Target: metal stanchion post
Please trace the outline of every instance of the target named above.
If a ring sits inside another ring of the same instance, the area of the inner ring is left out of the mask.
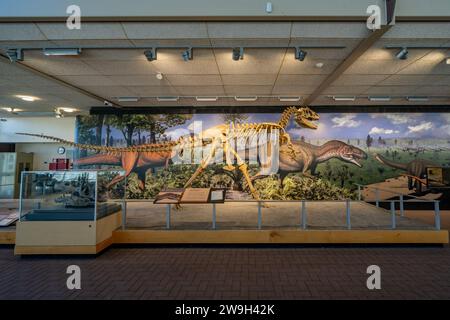
[[[351,224],[350,207],[350,202],[347,198],[346,203],[346,212],[347,228],[349,230],[351,230]]]
[[[304,229],[304,231],[307,227],[306,209],[306,204],[305,200],[302,200],[302,208],[301,210],[302,214],[301,219],[302,217],[302,229]]]
[[[167,204],[166,209],[166,229],[170,229],[170,220],[171,216],[170,218],[171,212],[171,204]]]
[[[440,214],[439,201],[435,201],[434,203],[435,219],[435,226],[436,230],[440,230],[441,226],[440,219]]]
[[[396,229],[396,223],[395,206],[395,202],[393,201],[390,202],[390,206],[392,221],[392,229]]]

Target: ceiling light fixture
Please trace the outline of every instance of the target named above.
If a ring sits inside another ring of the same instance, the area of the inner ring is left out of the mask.
[[[323,68],[324,64],[325,63],[320,62],[318,63],[316,63],[315,66],[317,68]]]
[[[356,97],[354,96],[333,96],[333,99],[336,101],[355,101],[356,99]]]
[[[404,47],[396,54],[396,58],[402,60],[406,60],[408,57],[408,51],[406,47]]]
[[[407,99],[409,102],[424,102],[429,101],[429,98],[425,96],[411,96],[407,97]]]
[[[193,59],[193,50],[192,48],[193,47],[189,48],[182,53],[182,56],[183,60],[187,62],[188,61]]]
[[[120,102],[137,102],[139,101],[139,97],[119,97],[116,99]]]
[[[296,102],[300,101],[301,97],[297,96],[295,97],[291,97],[285,96],[283,97],[282,96],[278,97],[279,99],[279,101],[284,102]]]
[[[169,97],[157,97],[157,101],[162,102],[175,102],[179,100],[179,97],[177,96],[171,96],[173,97],[167,96]]]
[[[77,109],[64,107],[59,109],[62,111],[68,113],[72,113],[78,110],[75,110]]]
[[[236,96],[234,97],[236,101],[240,101],[241,102],[245,101],[248,102],[255,101],[259,98],[256,96]]]
[[[217,96],[213,97],[209,97],[205,96],[203,97],[195,97],[196,101],[201,102],[208,102],[217,101],[218,99],[218,97]]]
[[[370,96],[368,97],[369,101],[376,102],[386,102],[391,101],[391,97],[385,96]]]
[[[8,49],[6,52],[7,57],[9,58],[11,62],[23,61],[23,50],[21,49]]]
[[[446,58],[446,64],[449,65],[450,65],[450,58]]]
[[[57,108],[53,111],[55,112],[55,117],[59,119],[59,118],[63,118],[64,116],[62,112],[59,108]]]
[[[36,100],[39,100],[39,98],[31,96],[23,95],[16,95],[16,97],[28,102],[32,102]]]
[[[242,47],[236,47],[238,48],[233,48],[232,57],[232,58],[234,61],[243,60],[244,58],[244,48]]]
[[[81,48],[44,48],[43,50],[43,54],[47,56],[76,56],[81,54]]]
[[[155,48],[151,48],[151,49],[144,51],[144,55],[145,55],[148,61],[152,61],[157,60],[157,49]]]
[[[303,50],[302,50],[298,47],[296,47],[295,50],[295,59],[300,61],[304,61],[305,57],[306,59],[307,52]]]
[[[160,72],[159,71],[156,75],[156,77],[158,80],[162,80],[163,78],[163,74]]]

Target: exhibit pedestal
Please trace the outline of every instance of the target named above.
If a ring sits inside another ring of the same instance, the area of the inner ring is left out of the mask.
[[[95,221],[21,221],[17,223],[15,253],[16,255],[39,254],[96,254],[108,247],[113,243],[113,232],[122,226],[122,212],[119,211]]]

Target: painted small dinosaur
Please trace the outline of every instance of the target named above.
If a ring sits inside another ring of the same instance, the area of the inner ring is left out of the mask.
[[[318,164],[325,162],[333,158],[362,167],[360,160],[367,159],[367,154],[361,149],[337,140],[331,140],[320,146],[313,145],[302,141],[294,141],[292,142],[296,157],[292,157],[289,150],[286,145],[281,146],[279,158],[279,172],[282,184],[284,179],[289,173],[296,172],[301,172],[305,175],[309,170],[312,175],[314,175]],[[267,176],[258,173],[252,177],[252,180],[263,178]]]
[[[418,181],[425,178],[426,174],[426,168],[432,166],[439,166],[439,165],[431,161],[423,159],[416,159],[411,161],[407,163],[402,163],[390,160],[384,157],[379,154],[375,154],[375,158],[381,163],[390,167],[401,170],[406,171],[406,175],[408,178],[408,189],[411,190],[415,189],[416,191],[421,192],[423,182]]]

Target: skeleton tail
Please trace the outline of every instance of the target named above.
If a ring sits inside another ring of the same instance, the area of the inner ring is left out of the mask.
[[[111,147],[101,146],[86,144],[82,144],[51,136],[41,134],[23,133],[15,133],[21,135],[31,136],[54,141],[69,146],[85,150],[91,150],[100,152],[104,152],[112,154],[120,154],[126,152],[157,152],[170,151],[179,142],[172,141],[163,143],[155,144],[145,144],[136,146],[124,147]]]

